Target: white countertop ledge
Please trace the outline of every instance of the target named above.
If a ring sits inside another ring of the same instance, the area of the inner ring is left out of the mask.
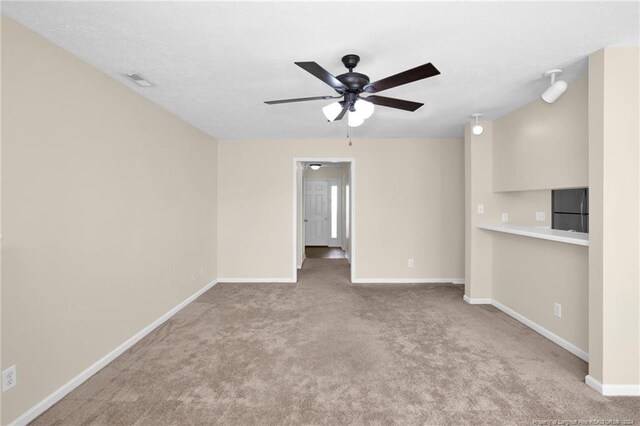
[[[547,228],[543,228],[510,224],[481,224],[476,226],[481,229],[505,233],[559,242],[584,246],[589,246],[589,234],[587,233],[565,231]]]

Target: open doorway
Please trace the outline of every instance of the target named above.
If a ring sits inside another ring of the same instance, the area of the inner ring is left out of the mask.
[[[295,223],[294,236],[294,269],[296,278],[298,270],[302,269],[309,259],[341,259],[350,265],[350,278],[353,283],[355,274],[354,225],[354,173],[355,161],[349,159],[303,158],[305,159],[294,159],[295,200],[294,205]]]

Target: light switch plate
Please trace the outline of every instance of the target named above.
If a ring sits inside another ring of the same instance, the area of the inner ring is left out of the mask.
[[[507,212],[503,212],[502,215],[502,222],[508,222],[509,218],[508,219],[508,214]]]
[[[478,204],[477,209],[477,214],[484,214],[484,204]]]
[[[546,213],[543,211],[538,211],[540,212],[536,212],[536,221],[545,221],[546,219]]]

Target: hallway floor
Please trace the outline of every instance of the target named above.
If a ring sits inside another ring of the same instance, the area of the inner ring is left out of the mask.
[[[311,258],[322,259],[345,259],[346,257],[345,251],[339,247],[317,246],[305,246],[305,255],[307,259]]]
[[[253,424],[268,425],[291,424],[452,424],[532,424],[536,420],[640,420],[640,398],[607,398],[584,385],[587,364],[493,307],[467,305],[462,301],[463,287],[445,284],[425,285],[351,285],[348,281],[348,266],[345,260],[308,259],[297,284],[218,284],[35,420],[35,425],[104,425]]]

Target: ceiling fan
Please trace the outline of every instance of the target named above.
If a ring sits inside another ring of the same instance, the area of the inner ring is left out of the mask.
[[[423,79],[435,76],[440,74],[439,70],[430,62],[377,81],[370,82],[369,76],[352,71],[360,61],[359,55],[349,54],[342,57],[342,62],[349,71],[336,77],[327,71],[315,62],[294,62],[300,67],[313,75],[334,89],[339,94],[335,96],[322,96],[266,101],[269,105],[317,100],[342,99],[323,108],[323,112],[329,121],[341,120],[348,111],[349,113],[349,125],[353,127],[360,125],[373,113],[374,105],[389,107],[413,112],[422,106],[422,103],[374,95],[363,97],[362,94],[371,94]]]

